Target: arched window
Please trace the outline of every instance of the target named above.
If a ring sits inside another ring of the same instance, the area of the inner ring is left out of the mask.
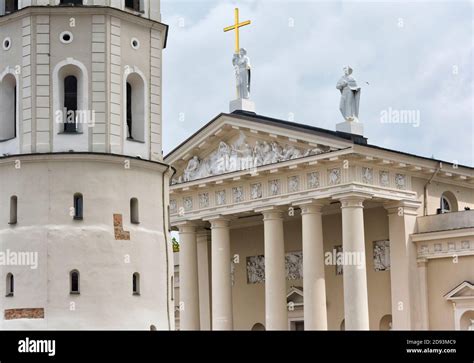
[[[443,213],[456,212],[458,211],[458,205],[457,200],[455,196],[452,192],[448,191],[446,191],[441,195],[440,202],[440,207],[438,211],[438,213],[443,214]]]
[[[130,201],[130,209],[131,223],[134,224],[138,224],[140,223],[139,218],[139,203],[137,198],[132,198]]]
[[[17,109],[16,78],[11,74],[7,74],[0,83],[0,141],[10,140],[16,138],[17,118]]]
[[[140,274],[136,272],[136,273],[133,274],[132,281],[132,287],[133,295],[140,295]]]
[[[14,295],[14,278],[13,274],[9,273],[8,273],[6,277],[6,297],[13,297]]]
[[[260,323],[255,323],[257,324],[254,324],[251,330],[254,331],[264,331],[266,330],[264,325]]]
[[[133,123],[132,102],[132,88],[131,84],[127,81],[126,88],[126,98],[127,96],[126,105],[127,125],[128,133],[127,137],[133,140]]]
[[[379,324],[379,329],[385,331],[392,330],[392,315],[388,314],[382,317]]]
[[[74,133],[78,132],[77,127],[76,117],[78,109],[78,81],[76,77],[71,75],[64,78],[64,110],[66,113],[64,116],[64,133]]]
[[[77,220],[83,220],[83,195],[79,193],[76,193],[74,196],[74,219]]]
[[[18,10],[18,0],[5,0],[5,12],[4,12],[6,15]]]
[[[140,142],[145,142],[145,117],[146,113],[145,106],[145,85],[144,81],[140,75],[136,73],[132,73],[128,75],[126,83],[126,111],[127,137],[128,140]]]
[[[86,152],[90,150],[89,129],[94,123],[94,111],[89,103],[89,81],[88,70],[86,66],[74,58],[69,57],[55,64],[52,72],[53,104],[53,152]]]
[[[13,225],[17,224],[18,200],[17,196],[12,196],[10,199],[10,220],[9,224],[12,225]]]
[[[80,275],[78,270],[74,270],[70,272],[70,294],[80,294]]]

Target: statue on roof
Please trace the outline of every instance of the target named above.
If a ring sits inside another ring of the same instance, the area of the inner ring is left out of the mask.
[[[241,47],[239,53],[234,54],[232,62],[233,63],[236,79],[238,98],[245,99],[250,99],[251,77],[251,69],[250,60],[245,49]]]
[[[356,81],[352,76],[353,70],[350,66],[346,66],[343,68],[344,74],[338,82],[336,88],[341,91],[340,110],[343,116],[346,121],[358,121],[359,113],[359,109],[361,89],[358,85]]]

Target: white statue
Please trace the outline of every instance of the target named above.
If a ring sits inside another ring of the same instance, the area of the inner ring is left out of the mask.
[[[263,155],[263,146],[261,142],[257,140],[254,149],[254,160],[255,160],[254,164],[255,166],[259,166],[263,165],[264,156]]]
[[[342,69],[344,70],[344,74],[338,82],[336,88],[340,90],[341,94],[340,106],[340,110],[345,120],[350,121],[357,121],[359,114],[359,108],[361,89],[357,84],[356,80],[352,76],[353,70],[350,66],[346,66]]]
[[[271,162],[274,163],[281,161],[283,158],[283,150],[281,146],[276,142],[272,142],[271,144],[272,150],[272,158]]]
[[[286,145],[283,151],[283,160],[290,160],[298,158],[302,156],[302,154],[300,150],[291,145]]]
[[[270,144],[265,141],[264,140],[262,148],[263,160],[263,164],[266,165],[271,163],[272,159],[272,149]]]
[[[184,172],[184,180],[185,182],[189,181],[193,179],[199,167],[200,163],[199,158],[196,156],[194,156],[189,162]]]
[[[474,319],[470,319],[471,323],[471,324],[468,328],[469,331],[474,331]]]
[[[251,74],[251,69],[250,60],[245,49],[241,48],[239,53],[234,55],[232,63],[234,67],[236,78],[237,84],[238,98],[243,99],[250,99]]]

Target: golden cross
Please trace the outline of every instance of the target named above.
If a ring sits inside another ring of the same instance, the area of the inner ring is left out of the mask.
[[[241,23],[239,23],[239,9],[235,7],[235,24],[231,26],[224,28],[224,32],[229,32],[227,31],[235,30],[235,53],[238,54],[240,50],[239,37],[239,28],[246,26],[251,24],[251,21],[245,21]]]

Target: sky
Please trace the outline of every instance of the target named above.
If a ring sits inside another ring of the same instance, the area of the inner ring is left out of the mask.
[[[353,76],[362,88],[359,120],[364,123],[366,136],[370,144],[469,166],[474,166],[473,31],[473,1],[456,0],[444,1],[391,1],[241,0],[161,0],[162,21],[170,26],[167,47],[164,51],[163,74],[163,141],[166,154],[221,112],[229,112],[229,101],[235,98],[235,78],[232,66],[235,35],[223,32],[223,28],[234,23],[234,7],[240,8],[240,21],[251,20],[252,24],[240,30],[241,46],[247,49],[252,65],[252,98],[258,114],[334,130],[337,123],[343,121],[339,109],[340,93],[335,87],[345,65],[350,65],[354,70]]]

